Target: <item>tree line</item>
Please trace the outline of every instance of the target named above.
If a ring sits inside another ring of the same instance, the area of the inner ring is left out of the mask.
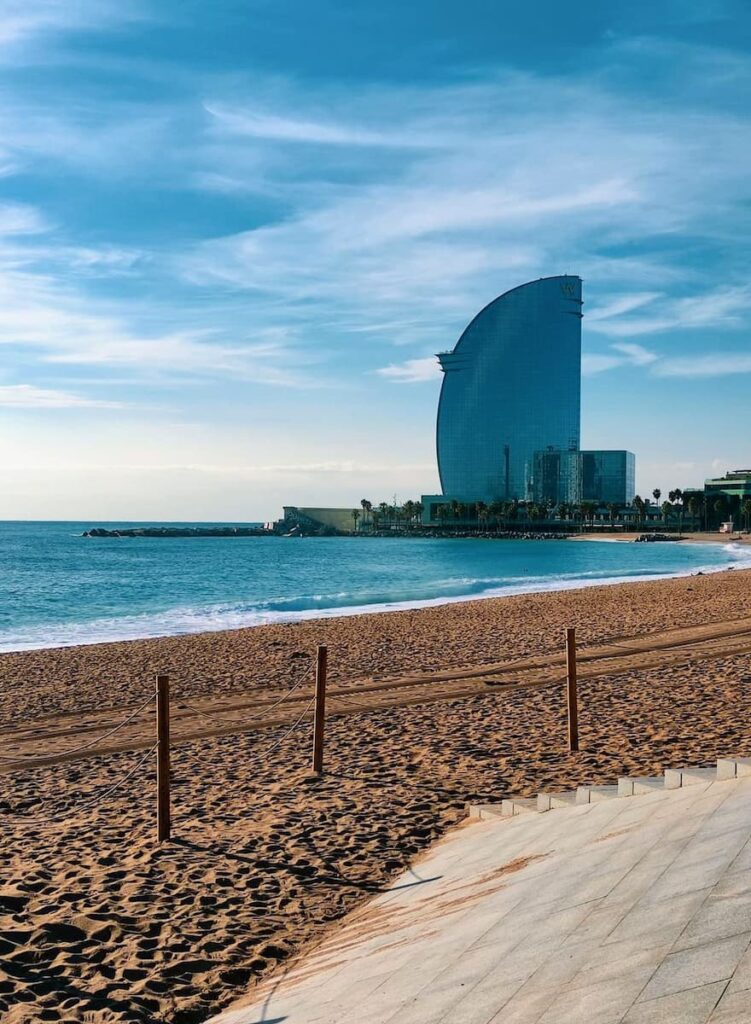
[[[629,507],[612,503],[601,505],[593,501],[577,503],[541,501],[531,502],[494,500],[488,503],[480,501],[465,504],[453,498],[437,506],[436,516],[440,526],[474,523],[478,529],[554,520],[593,525],[596,516],[613,524],[626,521],[638,525],[658,517],[666,528],[673,526],[681,530],[686,516],[694,529],[709,529],[731,517],[737,525],[743,523],[747,531],[751,528],[751,498],[743,499],[721,495],[714,497],[693,493],[685,497],[683,491],[677,488],[668,492],[667,499],[660,504],[663,491],[656,487],[652,492],[653,503],[637,494]],[[376,505],[364,497],[351,513],[355,531],[367,528],[373,531],[383,528],[409,528],[420,525],[424,507],[420,501],[408,500],[401,504],[381,502]]]

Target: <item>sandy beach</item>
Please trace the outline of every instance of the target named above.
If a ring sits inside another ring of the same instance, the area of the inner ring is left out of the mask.
[[[0,659],[1,751],[6,758],[47,756],[53,763],[33,767],[1,761],[0,1012],[3,1022],[200,1022],[325,933],[463,816],[467,800],[491,800],[589,781],[606,782],[623,773],[651,774],[671,765],[707,763],[721,754],[751,755],[751,571],[734,570],[703,576],[461,603],[412,611],[304,622],[221,633],[3,655]],[[156,671],[171,675],[175,721],[172,841],[160,847],[156,841],[152,706],[143,709],[121,733],[122,750],[104,754],[106,733],[151,695]],[[326,733],[326,772],[320,780],[311,775],[309,704],[315,646],[329,647],[332,700]],[[564,629],[575,625],[581,654],[580,754],[566,752],[561,653]],[[66,761],[65,751],[90,742],[86,755]],[[271,715],[270,705],[294,686],[297,690]],[[132,769],[135,773],[115,792],[107,791]],[[260,721],[239,730],[261,708]]]

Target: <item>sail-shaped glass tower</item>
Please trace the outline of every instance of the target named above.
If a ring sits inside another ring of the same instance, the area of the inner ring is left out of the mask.
[[[535,452],[548,451],[577,451],[580,443],[582,281],[577,275],[545,278],[516,287],[495,299],[470,322],[452,351],[438,356],[444,375],[437,417],[437,457],[443,494],[489,502],[495,500],[527,500],[534,495]]]

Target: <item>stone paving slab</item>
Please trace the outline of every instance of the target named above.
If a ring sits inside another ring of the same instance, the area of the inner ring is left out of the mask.
[[[579,1024],[749,1024],[751,1020],[751,775],[736,775],[727,780],[714,780],[693,776],[691,786],[652,792],[633,799],[611,797],[603,800],[507,818],[484,816],[453,832],[387,890],[348,917],[328,939],[213,1020],[213,1024]]]

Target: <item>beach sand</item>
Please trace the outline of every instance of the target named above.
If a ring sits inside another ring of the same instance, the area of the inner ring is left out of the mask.
[[[173,750],[173,841],[156,845],[153,756],[114,794],[105,790],[141,761],[143,750],[0,773],[0,1017],[5,1024],[45,1021],[198,1023],[316,939],[462,817],[467,800],[488,801],[586,782],[607,782],[624,773],[652,774],[672,765],[708,763],[719,754],[751,755],[751,572],[734,570],[705,576],[471,602],[399,612],[262,627],[232,632],[4,655],[0,658],[1,750],[55,751],[89,739],[82,723],[105,712],[113,723],[151,694],[155,671],[170,673],[174,705],[279,694],[301,675],[308,686],[316,643],[328,644],[332,688],[403,674],[560,656],[564,629],[574,625],[583,652],[630,636],[644,639],[633,659],[580,683],[580,754],[567,754],[563,685],[489,688],[459,699],[394,706],[330,717],[326,725],[326,772],[320,780],[310,775],[310,724],[177,743]],[[662,633],[679,628],[696,631],[697,643],[667,649]]]

